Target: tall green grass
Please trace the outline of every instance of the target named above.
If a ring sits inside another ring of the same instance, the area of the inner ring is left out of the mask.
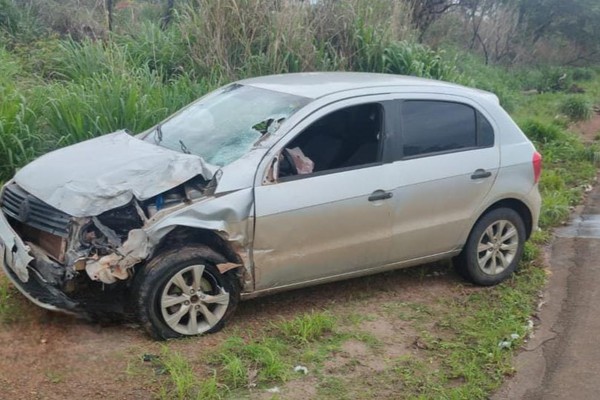
[[[584,98],[579,95],[573,95],[566,98],[561,102],[559,110],[571,120],[576,122],[590,119],[592,115],[592,106],[590,102],[585,98]]]
[[[521,127],[526,135],[534,142],[544,158],[544,169],[540,181],[540,189],[542,196],[542,212],[540,218],[540,226],[545,229],[566,221],[570,213],[572,207],[581,201],[584,189],[582,184],[591,180],[596,174],[597,159],[596,155],[598,150],[595,146],[586,147],[578,137],[568,131],[562,126],[554,122],[549,122],[531,119],[520,122]]]
[[[192,100],[228,81],[257,75],[318,70],[351,70],[403,74],[456,81],[462,79],[451,59],[446,59],[444,54],[413,42],[407,24],[380,24],[376,22],[394,15],[401,21],[405,12],[399,6],[383,0],[369,2],[354,0],[342,3],[326,2],[313,6],[285,1],[275,10],[265,1],[217,0],[198,7],[193,1],[182,4],[170,29],[163,30],[154,22],[142,20],[100,39],[92,37],[62,38],[38,36],[38,41],[25,42],[8,26],[5,18],[0,30],[14,41],[11,50],[0,49],[0,182],[8,179],[17,168],[48,151],[120,129],[127,129],[135,133],[145,130]],[[21,10],[17,19],[22,23],[27,20]]]

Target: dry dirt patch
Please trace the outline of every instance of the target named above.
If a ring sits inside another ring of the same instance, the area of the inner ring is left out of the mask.
[[[586,142],[593,142],[598,140],[600,135],[600,111],[593,111],[592,118],[586,121],[582,121],[575,124],[572,129],[573,131],[578,133],[583,139]]]
[[[154,342],[135,326],[127,325],[104,326],[41,310],[23,300],[20,309],[27,316],[19,322],[0,325],[0,385],[3,389],[1,397],[25,399],[53,399],[76,398],[98,399],[115,398],[139,399],[154,398],[159,383],[153,368],[142,360],[143,354],[160,354],[163,343]],[[326,310],[336,316],[351,315],[366,316],[355,325],[356,331],[375,337],[377,345],[371,346],[357,339],[348,340],[334,356],[331,365],[325,368],[325,374],[340,375],[344,380],[373,374],[386,368],[390,360],[419,350],[412,347],[416,333],[392,312],[385,312],[386,305],[413,302],[425,305],[438,301],[441,296],[461,296],[462,281],[452,273],[447,273],[448,265],[423,266],[409,271],[399,271],[296,291],[244,302],[227,328],[219,333],[202,337],[168,342],[166,346],[191,358],[200,373],[206,369],[202,363],[204,350],[216,347],[233,333],[240,335],[255,335],[274,321],[292,318],[296,315],[314,310]],[[314,376],[308,375],[289,382],[281,388],[286,398],[317,398],[317,385]],[[262,398],[262,391],[256,393]]]

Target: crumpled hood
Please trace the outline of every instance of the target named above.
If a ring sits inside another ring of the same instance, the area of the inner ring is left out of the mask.
[[[148,143],[131,136],[124,131],[120,131],[51,152],[35,160],[17,172],[13,180],[26,191],[50,205],[73,216],[80,217],[97,215],[114,208],[127,204],[134,197],[140,200],[145,200],[177,186],[198,175],[202,175],[207,180],[211,179],[217,168],[207,164],[198,156],[181,153]]]

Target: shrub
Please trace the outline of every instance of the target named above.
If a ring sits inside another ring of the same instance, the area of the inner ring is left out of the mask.
[[[4,30],[11,38],[18,37],[24,40],[29,40],[42,32],[42,28],[38,26],[33,8],[30,4],[17,4],[20,3],[13,0],[0,0],[0,33]]]
[[[564,114],[572,121],[579,121],[586,120],[591,118],[591,105],[589,101],[583,97],[574,95],[576,96],[570,96],[565,99],[561,102],[559,107],[559,111]]]
[[[543,144],[555,141],[563,137],[564,134],[560,127],[554,124],[547,124],[537,120],[527,120],[519,125],[528,138],[538,143]]]
[[[595,72],[591,68],[587,68],[581,67],[583,68],[576,68],[573,72],[572,74],[573,80],[578,81],[589,81],[595,78]]]
[[[571,87],[572,83],[572,78],[569,73],[565,70],[561,68],[546,68],[542,69],[535,86],[536,90],[541,93],[546,92],[553,92],[564,91]]]

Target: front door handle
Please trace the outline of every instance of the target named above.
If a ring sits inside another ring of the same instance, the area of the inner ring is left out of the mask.
[[[389,199],[393,197],[393,193],[391,192],[386,191],[382,190],[376,190],[369,196],[368,200],[371,201],[376,201]]]
[[[471,175],[471,179],[475,180],[478,179],[482,179],[490,177],[493,174],[489,171],[485,171],[484,169],[478,169]]]

